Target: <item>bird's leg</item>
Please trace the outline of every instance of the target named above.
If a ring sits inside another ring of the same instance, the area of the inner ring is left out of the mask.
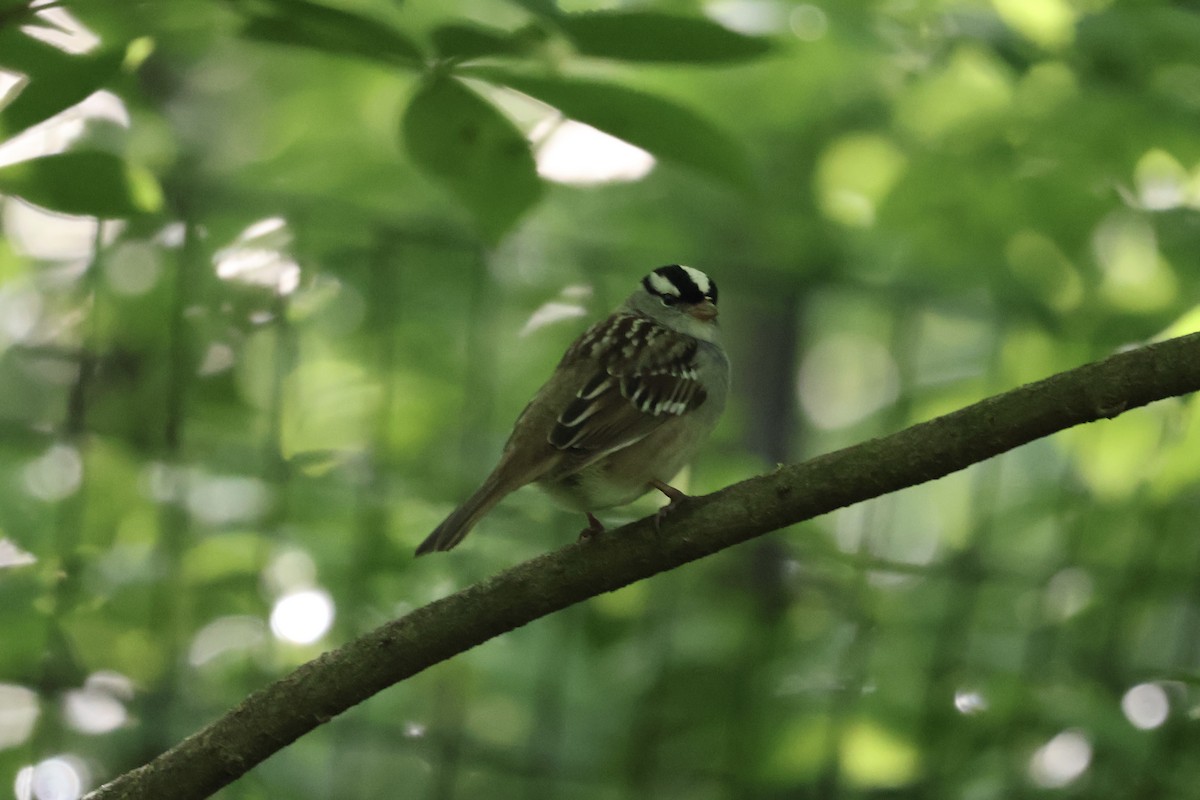
[[[664,482],[656,479],[651,479],[648,484],[662,493],[669,499],[670,503],[675,503],[684,500],[690,496]]]
[[[580,542],[590,539],[602,533],[606,530],[603,524],[591,513],[587,511],[588,526],[580,532],[578,540]]]
[[[656,531],[659,527],[661,522],[672,509],[680,502],[688,498],[688,495],[664,482],[657,479],[651,479],[650,485],[665,495],[669,501],[667,505],[659,508],[655,515],[654,520]]]

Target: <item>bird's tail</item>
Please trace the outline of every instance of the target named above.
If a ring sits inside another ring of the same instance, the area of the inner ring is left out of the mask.
[[[487,513],[505,496],[515,488],[501,483],[494,472],[487,479],[482,486],[447,517],[416,549],[416,556],[437,551],[447,551],[458,545],[467,535],[481,518]]]

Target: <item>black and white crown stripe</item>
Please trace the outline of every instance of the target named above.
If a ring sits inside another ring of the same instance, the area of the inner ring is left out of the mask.
[[[686,303],[699,303],[705,300],[717,302],[717,288],[714,282],[702,272],[691,267],[675,264],[657,268],[643,279],[643,285],[646,291],[670,303],[682,301]]]

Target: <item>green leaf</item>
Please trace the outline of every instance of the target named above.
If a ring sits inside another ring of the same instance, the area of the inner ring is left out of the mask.
[[[748,162],[740,143],[723,132],[704,117],[685,107],[655,95],[617,85],[582,79],[559,77],[534,77],[496,68],[471,69],[469,74],[522,92],[559,109],[568,117],[587,124],[646,150],[662,160],[676,163],[712,177],[725,181],[742,190],[749,190],[752,184]]]
[[[272,9],[264,12],[250,10],[242,32],[244,36],[257,40],[309,48],[339,55],[347,55],[407,67],[419,67],[424,59],[420,49],[406,36],[383,22],[364,16],[304,0],[271,0]]]
[[[11,15],[15,17],[23,12],[27,12],[31,15],[35,12],[30,7],[30,0],[0,0],[0,15]],[[9,22],[8,17],[0,17],[3,22]]]
[[[156,211],[161,208],[162,198],[158,183],[149,172],[131,165],[108,153],[92,151],[82,151],[52,155],[21,162],[0,168],[0,193],[14,195],[47,209],[64,213],[109,218],[126,217]]]
[[[457,196],[472,212],[488,241],[497,242],[541,195],[542,187],[528,143],[520,131],[493,106],[456,80],[446,77],[437,77],[422,86],[409,104],[402,122],[404,142],[414,162]]]
[[[541,28],[533,26],[513,32],[495,29],[474,24],[456,24],[443,25],[434,30],[431,36],[439,57],[447,59],[469,59],[492,56],[503,56],[522,55],[545,38],[545,33]]]
[[[713,63],[752,59],[768,53],[772,47],[769,40],[737,33],[707,18],[681,16],[650,11],[601,11],[561,16],[555,21],[582,55],[642,62]]]
[[[0,65],[9,70],[28,74],[44,64],[47,59],[57,56],[67,56],[63,51],[28,35],[16,28],[0,28]]]
[[[561,11],[558,9],[556,0],[509,0],[509,2],[526,10],[536,16],[548,19],[556,19],[561,16]]]
[[[102,87],[118,72],[124,59],[124,48],[108,50],[82,55],[72,55],[16,31],[0,30],[0,67],[25,74],[29,81],[9,104],[0,109],[0,136],[12,135],[49,118],[81,101]]]

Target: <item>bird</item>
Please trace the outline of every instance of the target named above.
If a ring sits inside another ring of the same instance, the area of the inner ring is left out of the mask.
[[[612,314],[588,328],[570,345],[550,377],[520,413],[495,468],[472,495],[456,508],[417,548],[416,555],[453,549],[498,502],[519,488],[534,483],[564,507],[587,514],[588,526],[580,535],[585,538],[605,531],[593,512],[629,503],[657,488],[670,500],[659,515],[687,496],[669,484],[709,436],[725,407],[731,373],[717,318],[718,287],[702,270],[674,263],[653,270]]]

